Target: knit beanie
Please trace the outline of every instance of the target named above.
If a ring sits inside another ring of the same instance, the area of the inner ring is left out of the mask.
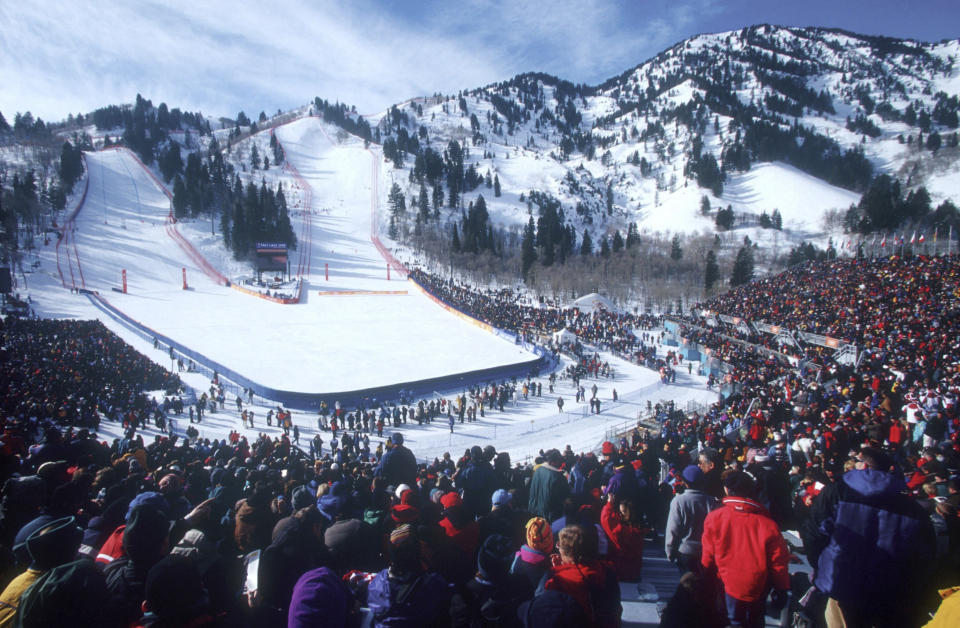
[[[533,517],[526,523],[526,543],[528,547],[544,554],[549,554],[553,552],[554,546],[554,539],[550,523],[541,517]]]
[[[492,534],[485,540],[478,553],[477,564],[479,575],[489,582],[503,582],[507,577],[514,554],[514,550],[509,539],[502,535]]]
[[[420,548],[419,539],[415,528],[410,524],[401,524],[391,532],[389,539],[389,547],[390,561],[394,569],[401,573],[414,572],[418,570],[420,562]]]
[[[150,611],[160,618],[171,623],[180,622],[185,623],[209,611],[206,591],[194,560],[185,556],[172,554],[163,558],[149,570],[145,581],[144,596]]]

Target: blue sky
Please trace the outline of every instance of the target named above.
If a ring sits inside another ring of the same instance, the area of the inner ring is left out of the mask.
[[[935,41],[960,35],[960,4],[955,0],[838,0],[731,0],[544,0],[536,3],[519,0],[353,0],[346,2],[291,0],[249,2],[245,0],[94,0],[87,2],[12,0],[0,3],[0,111],[11,122],[16,111],[29,111],[49,121],[109,104],[132,102],[137,92],[157,103],[218,116],[232,116],[242,109],[249,115],[301,106],[316,96],[356,105],[362,113],[373,113],[413,96],[457,91],[503,80],[525,71],[544,71],[578,83],[596,84],[636,65],[677,42],[700,33],[735,29],[757,23],[837,27],[857,32]]]

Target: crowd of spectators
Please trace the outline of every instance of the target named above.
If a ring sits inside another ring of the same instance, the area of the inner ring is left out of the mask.
[[[570,451],[545,451],[536,468],[512,465],[507,454],[475,446],[458,458],[447,457],[419,465],[398,431],[390,434],[383,455],[308,456],[286,436],[215,440],[169,437],[144,420],[152,412],[174,412],[172,405],[154,402],[145,392],[179,393],[178,377],[154,366],[97,323],[9,319],[2,326],[4,353],[0,525],[0,622],[4,625],[176,626],[231,625],[358,625],[361,606],[375,625],[618,625],[620,613],[619,578],[638,578],[641,535],[638,495],[625,489],[602,493],[613,472]],[[125,435],[108,444],[96,436],[101,422],[118,422]],[[578,483],[572,487],[567,479],[576,463]],[[82,397],[90,402],[73,404],[63,400]],[[104,379],[92,386],[92,372]]]
[[[658,430],[637,429],[596,452],[546,451],[531,465],[515,465],[492,445],[420,464],[395,431],[381,456],[308,456],[285,436],[219,441],[143,436],[143,422],[129,419],[155,410],[144,391],[179,389],[177,377],[154,367],[95,323],[5,320],[3,330],[0,540],[5,589],[0,596],[0,622],[27,625],[356,625],[361,606],[373,625],[620,625],[620,584],[643,576],[642,545],[662,535],[665,552],[685,575],[663,615],[663,625],[762,625],[764,611],[785,606],[814,625],[920,626],[939,605],[938,588],[946,598],[935,623],[956,608],[960,596],[947,597],[960,582],[960,337],[957,319],[960,279],[954,259],[822,262],[823,280],[813,265],[776,284],[748,285],[707,306],[717,311],[800,328],[803,311],[812,311],[806,329],[855,340],[866,353],[856,368],[827,359],[810,373],[746,344],[705,336],[739,387],[701,414],[662,408]],[[653,346],[655,332],[644,319],[528,306],[504,307],[516,295],[476,292],[421,275],[417,279],[458,308],[506,329],[578,329],[609,348],[631,335],[627,349]],[[126,421],[126,437],[107,444],[96,439],[97,421]],[[810,578],[786,573],[791,552],[804,553],[813,570]],[[796,530],[800,541],[788,548],[779,531]],[[824,285],[822,301],[809,295],[814,284]],[[845,298],[863,293],[855,307]]]
[[[574,333],[581,342],[592,344],[604,349],[628,354],[636,350],[640,342],[637,336],[638,330],[649,330],[662,325],[662,318],[656,315],[637,313],[621,313],[601,307],[589,310],[576,307],[558,307],[546,304],[526,305],[520,294],[508,289],[479,289],[415,269],[410,272],[410,277],[434,295],[453,307],[495,327],[520,334],[527,333],[544,336],[566,329]]]

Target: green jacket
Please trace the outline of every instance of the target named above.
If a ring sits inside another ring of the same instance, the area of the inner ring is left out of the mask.
[[[528,505],[528,509],[532,515],[540,516],[551,522],[561,517],[563,504],[570,491],[567,481],[562,471],[545,463],[535,469],[531,483]]]

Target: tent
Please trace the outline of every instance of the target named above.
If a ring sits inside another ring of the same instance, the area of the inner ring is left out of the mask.
[[[553,333],[553,342],[559,346],[575,344],[578,339],[575,333],[566,328]]]
[[[610,300],[596,293],[592,293],[575,300],[570,306],[576,307],[583,311],[593,311],[601,308],[611,312],[616,312],[617,309]]]

